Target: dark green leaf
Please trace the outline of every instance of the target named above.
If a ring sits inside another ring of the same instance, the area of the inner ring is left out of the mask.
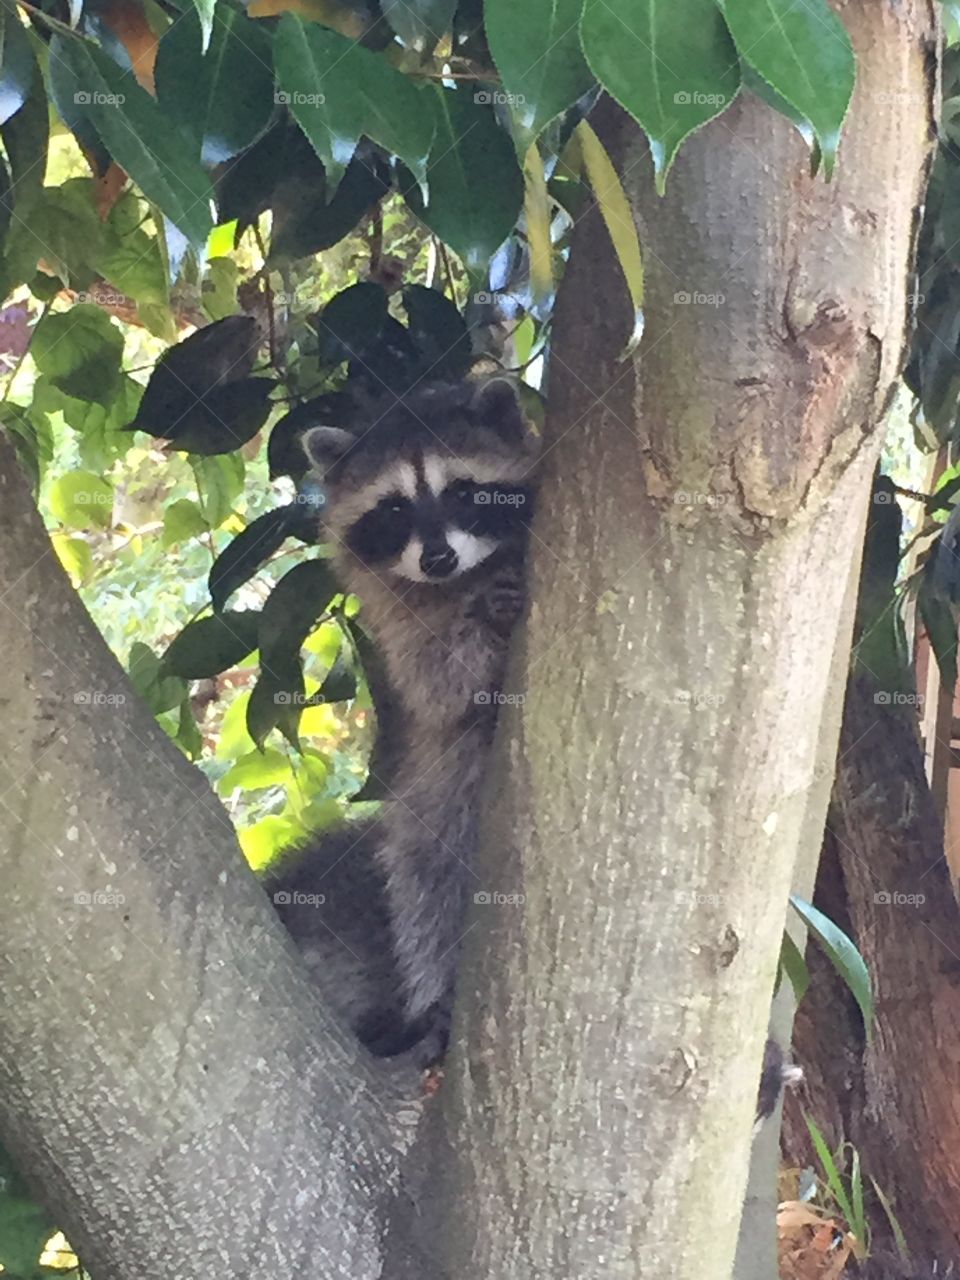
[[[349,663],[341,652],[325,677],[320,689],[309,700],[312,705],[345,701],[353,699],[357,691],[357,678]]]
[[[422,184],[434,131],[430,93],[416,89],[410,78],[395,70],[387,61],[340,34],[288,13],[282,17],[274,38],[274,59],[282,98],[323,161],[326,170],[329,196],[333,194],[363,134],[403,160]]]
[[[271,262],[313,255],[331,247],[348,235],[390,189],[391,175],[381,151],[362,139],[332,199],[328,204],[323,168],[317,157],[313,156],[316,169],[301,170],[287,175],[277,186],[273,198],[273,222],[269,257]],[[316,176],[311,185],[310,173]]]
[[[523,180],[510,139],[496,124],[493,109],[476,103],[470,90],[446,90],[438,87],[433,90],[437,105],[437,131],[429,167],[430,204],[425,205],[418,187],[408,182],[404,194],[409,204],[430,229],[459,254],[471,276],[484,280],[492,257],[514,227],[523,202]]]
[[[831,920],[811,904],[792,894],[789,901],[820,944],[827,957],[854,997],[861,1011],[868,1040],[872,1037],[873,1017],[873,994],[869,973],[862,957],[851,939]]]
[[[163,434],[171,436],[170,448],[203,456],[231,453],[253,438],[264,424],[271,410],[269,396],[276,384],[271,378],[247,378],[213,388],[197,401]]]
[[[593,85],[594,77],[584,58],[580,45],[579,24],[584,0],[525,0],[520,6],[513,0],[485,0],[485,23],[488,42],[510,105],[521,161],[531,144],[552,119],[575,103]]]
[[[189,623],[172,642],[161,658],[163,675],[174,675],[190,680],[209,678],[234,668],[257,647],[260,613],[254,610],[234,611],[228,610]]]
[[[0,1148],[0,1261],[5,1276],[9,1273],[10,1280],[39,1280],[40,1276],[54,1274],[39,1267],[39,1258],[47,1241],[54,1233],[56,1225],[45,1209],[35,1202],[27,1186],[7,1153]]]
[[[19,11],[13,3],[5,3],[0,6],[0,125],[4,124],[22,107],[30,93],[37,70],[34,55],[25,29],[19,19]]]
[[[601,85],[635,118],[648,135],[658,188],[662,191],[668,171],[684,138],[728,107],[739,90],[740,79],[738,55],[714,0],[671,0],[667,5],[655,0],[586,0],[580,29],[585,57]]]
[[[208,586],[215,611],[221,610],[232,592],[250,579],[255,571],[280,547],[287,536],[291,513],[290,507],[282,507],[265,513],[253,521],[231,541],[213,564],[209,575]]]
[[[213,166],[233,158],[250,145],[266,128],[275,109],[270,40],[263,23],[248,18],[237,10],[221,5],[214,16],[209,48],[203,53],[199,14],[189,12],[172,24],[158,43],[156,63],[157,96],[163,111],[195,141],[195,150],[204,165]]]
[[[804,0],[800,5],[791,0],[723,0],[723,13],[741,56],[793,109],[810,122],[818,142],[828,178],[833,169],[842,126],[851,97],[855,78],[855,58],[846,28],[826,0]]]
[[[121,362],[123,351],[123,336],[106,314],[93,304],[78,304],[66,312],[46,315],[37,323],[31,346],[31,353],[39,372],[47,376],[55,386],[70,396],[103,404],[111,402],[119,387]]]
[[[469,334],[466,324],[457,307],[438,290],[418,285],[408,285],[403,292],[404,307],[409,321],[409,332],[422,359],[425,370],[434,378],[456,380],[464,377],[473,363]]]
[[[135,642],[131,648],[128,663],[128,670],[131,682],[136,690],[144,699],[154,715],[161,715],[181,705],[188,692],[187,685],[181,678],[166,675],[161,668],[161,661],[145,643]]]
[[[82,118],[90,121],[114,159],[195,247],[202,248],[213,225],[211,212],[212,190],[208,179],[193,155],[189,141],[171,125],[155,100],[100,49],[84,41],[53,35],[50,46],[50,79],[58,83],[61,97],[72,97]]]
[[[298,654],[306,638],[327,610],[331,600],[340,590],[328,564],[321,560],[310,560],[300,564],[286,574],[276,585],[264,605],[261,616],[259,638],[262,666],[271,666],[279,656]]]
[[[38,74],[34,78],[30,92],[22,107],[0,129],[11,172],[13,207],[19,211],[25,210],[30,201],[39,194],[43,187],[49,140],[49,106],[42,77]]]
[[[379,284],[362,282],[351,286],[334,296],[312,322],[318,333],[321,360],[332,365],[356,357],[362,358],[376,342],[388,317],[387,295]]]
[[[456,0],[381,0],[382,12],[396,33],[407,46],[421,52],[431,52],[451,27]]]
[[[216,388],[245,379],[249,375],[259,344],[259,331],[254,319],[247,315],[235,315],[207,326],[165,352],[154,369],[131,427],[159,437],[174,439],[189,426],[189,415]]]
[[[298,725],[305,702],[305,689],[301,662],[298,655],[286,654],[274,657],[269,668],[263,668],[248,702],[246,721],[249,734],[258,747],[262,747],[264,741],[273,728],[278,728],[292,745],[299,750]]]
[[[785,973],[793,989],[795,1003],[799,1004],[808,989],[810,981],[810,976],[804,956],[791,936],[785,930],[782,941],[780,956],[780,970]]]
[[[196,720],[189,695],[181,702],[177,731],[174,739],[189,759],[196,761],[200,759],[203,749],[203,738]]]

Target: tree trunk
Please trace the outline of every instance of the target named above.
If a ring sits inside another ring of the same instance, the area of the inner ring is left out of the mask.
[[[847,1138],[857,1147],[863,1168],[891,1199],[913,1255],[923,1265],[955,1258],[960,1247],[960,1214],[957,1207],[960,1184],[960,1109],[957,1104],[960,1055],[960,964],[955,943],[958,917],[942,846],[942,835],[925,777],[913,711],[877,700],[878,686],[864,673],[849,681],[836,780],[817,889],[817,904],[848,930],[867,961],[875,986],[876,1016],[872,1042],[865,1043],[863,1023],[849,995],[820,963],[797,1020],[797,1049],[803,1057],[807,1079],[801,1096],[789,1102],[784,1147],[794,1161],[813,1162],[809,1139],[799,1111],[802,1102],[834,1147]],[[875,1225],[890,1234],[882,1212],[875,1213]],[[902,1274],[887,1268],[878,1275]]]
[[[186,762],[132,691],[59,566],[8,443],[0,436],[0,644],[5,666],[0,743],[0,864],[4,873],[0,903],[0,1140],[19,1162],[97,1280],[129,1280],[146,1275],[208,1280],[212,1275],[374,1277],[381,1273],[381,1236],[397,1181],[397,1160],[411,1139],[419,1111],[416,1081],[373,1074],[345,1035],[324,1016],[289,942],[239,853],[227,816],[199,771]]]
[[[787,123],[747,96],[686,144],[661,202],[638,129],[611,107],[597,125],[624,181],[639,225],[648,271],[646,338],[636,358],[619,362],[630,314],[605,230],[596,209],[580,220],[556,316],[543,496],[534,535],[532,605],[513,685],[524,701],[506,716],[483,867],[492,901],[475,907],[462,980],[461,1025],[468,1042],[451,1062],[444,1110],[454,1155],[435,1194],[447,1198],[447,1270],[458,1278],[548,1275],[726,1279],[732,1266],[763,1040],[793,866],[819,839],[806,807],[821,754],[841,601],[860,543],[881,414],[901,365],[913,231],[933,132],[928,57],[936,26],[930,3],[851,0],[842,9],[860,58],[858,87],[833,183],[808,177],[805,150]]]

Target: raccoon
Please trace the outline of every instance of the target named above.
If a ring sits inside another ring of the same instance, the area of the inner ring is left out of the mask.
[[[379,725],[370,769],[385,797],[378,818],[326,834],[285,858],[267,886],[276,907],[330,1001],[374,1054],[388,1057],[414,1048],[414,1060],[425,1067],[441,1059],[448,1039],[456,964],[471,879],[481,790],[493,735],[509,639],[524,604],[524,557],[533,506],[536,453],[511,385],[500,378],[484,384],[428,384],[397,401],[368,404],[350,428],[316,425],[301,440],[312,467],[322,475],[326,497],[323,524],[340,586],[362,602],[361,619],[376,651],[369,677]]]

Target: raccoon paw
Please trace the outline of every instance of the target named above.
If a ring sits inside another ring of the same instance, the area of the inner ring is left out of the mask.
[[[520,584],[509,582],[495,583],[484,596],[483,609],[485,618],[495,630],[502,634],[508,634],[522,615],[524,604],[524,593]]]

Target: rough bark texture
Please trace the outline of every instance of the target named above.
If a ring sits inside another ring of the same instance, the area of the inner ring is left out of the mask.
[[[810,179],[804,149],[788,125],[748,96],[689,141],[659,202],[638,130],[611,108],[597,122],[634,206],[648,267],[647,334],[636,358],[617,361],[629,322],[618,270],[596,210],[581,219],[559,305],[552,361],[544,495],[534,535],[532,606],[514,683],[525,702],[505,718],[503,763],[488,833],[488,891],[509,897],[477,906],[468,936],[460,1013],[468,1041],[449,1068],[444,1110],[456,1156],[438,1191],[449,1198],[445,1244],[449,1275],[469,1277],[616,1276],[727,1280],[733,1259],[763,1036],[793,865],[813,839],[807,799],[822,756],[821,732],[844,588],[859,550],[878,422],[901,360],[913,228],[932,135],[927,49],[935,24],[929,3],[856,0],[841,7],[861,60],[858,87],[834,183]]]
[[[960,965],[956,943],[958,915],[942,847],[942,835],[927,784],[912,711],[877,701],[877,685],[866,675],[851,678],[846,703],[837,774],[817,888],[817,903],[847,928],[867,961],[875,986],[876,1014],[873,1042],[865,1044],[862,1021],[849,995],[820,964],[797,1020],[797,1047],[809,1064],[803,1093],[788,1103],[783,1143],[791,1158],[810,1162],[812,1154],[799,1107],[809,1109],[835,1145],[845,1138],[857,1145],[863,1167],[891,1198],[917,1264],[955,1259],[960,1249],[960,1114],[957,1071],[960,1060]],[[875,1272],[884,1277],[903,1273],[889,1267]]]
[[[417,1082],[376,1078],[345,1036],[325,1018],[269,905],[241,859],[229,822],[202,775],[185,761],[129,687],[56,560],[8,444],[0,438],[0,648],[4,661],[0,731],[0,966],[0,1140],[17,1157],[97,1280],[129,1280],[146,1275],[208,1280],[212,1275],[374,1277],[381,1273],[381,1237],[397,1178],[397,1159],[418,1119]]]

